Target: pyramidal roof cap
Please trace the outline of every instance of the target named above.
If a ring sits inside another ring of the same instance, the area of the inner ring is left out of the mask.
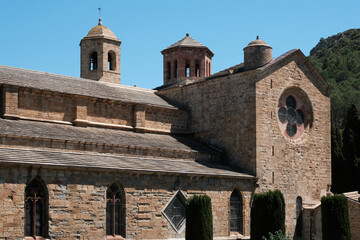
[[[169,48],[163,49],[165,50],[177,47],[192,47],[207,48],[206,46],[197,41],[190,37],[188,33],[187,33],[185,37],[177,42],[168,47]]]

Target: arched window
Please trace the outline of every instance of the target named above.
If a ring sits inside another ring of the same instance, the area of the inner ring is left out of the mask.
[[[177,61],[175,61],[174,66],[174,78],[177,78],[178,76],[178,70]]]
[[[90,70],[97,70],[97,52],[93,52],[90,56]]]
[[[116,70],[116,57],[115,52],[111,51],[109,51],[108,54],[108,70]]]
[[[208,61],[206,61],[205,66],[205,77],[209,76],[209,66]]]
[[[195,67],[195,77],[200,77],[200,67],[198,62],[196,62]]]
[[[230,231],[242,233],[243,229],[243,217],[242,219],[243,211],[243,206],[241,194],[236,190],[234,190],[230,198]]]
[[[296,200],[296,224],[295,233],[296,237],[301,237],[302,235],[302,203],[302,199],[299,195]]]
[[[190,66],[188,62],[185,67],[185,69],[186,77],[190,77]]]
[[[167,76],[167,80],[171,79],[171,63],[169,62],[167,62],[166,72]]]
[[[106,194],[106,234],[108,235],[125,237],[125,206],[124,195],[122,191],[118,185],[114,183],[109,187],[108,188]]]
[[[48,209],[48,196],[46,187],[37,177],[26,186],[25,191],[25,236],[34,238],[39,237],[47,237]]]

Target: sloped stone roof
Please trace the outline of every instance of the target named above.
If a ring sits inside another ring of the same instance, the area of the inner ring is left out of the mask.
[[[349,199],[353,200],[354,201],[359,202],[360,197],[360,193],[358,191],[355,191],[351,192],[347,192],[342,194]]]
[[[6,84],[16,86],[56,92],[77,95],[106,99],[124,102],[145,104],[150,105],[176,109],[177,107],[170,104],[157,95],[156,95],[154,90],[150,90],[116,84],[98,82],[93,80],[72,77],[31,70],[23,69],[0,65],[0,84]]]
[[[252,41],[247,45],[247,47],[256,46],[263,46],[270,47],[266,42],[262,40],[257,39]]]
[[[1,119],[0,117],[0,136],[14,136],[32,138],[60,140],[67,140],[103,144],[103,143],[121,146],[134,146],[144,148],[152,148],[178,151],[193,152],[199,152],[213,154],[217,154],[220,153],[204,145],[185,137],[161,134],[137,133],[130,131],[91,127],[77,127],[70,125],[57,124],[22,120],[15,120]]]
[[[186,36],[177,42],[173,44],[167,48],[165,50],[177,47],[194,47],[207,48],[206,46],[195,40],[188,35],[190,34],[186,34]]]
[[[0,148],[0,163],[5,164],[28,165],[38,166],[82,168],[101,170],[110,170],[145,173],[151,174],[155,173],[172,174],[180,174],[200,176],[223,177],[254,179],[255,177],[251,175],[235,171],[228,167],[212,163],[206,163],[176,160],[153,159],[128,156],[119,156],[103,154],[79,153],[75,153],[56,151],[49,151],[28,149],[10,148]]]

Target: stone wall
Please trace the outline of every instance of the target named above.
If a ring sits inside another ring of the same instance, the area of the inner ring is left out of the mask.
[[[35,119],[42,119],[60,121],[65,121],[72,122],[75,118],[75,104],[72,97],[64,95],[55,94],[51,92],[43,92],[35,90],[26,89],[22,88],[23,89],[19,89],[18,98],[17,115],[21,117],[29,117]]]
[[[150,129],[160,129],[165,130],[171,132],[179,132],[183,131],[183,133],[185,133],[187,128],[187,114],[179,114],[179,111],[170,109],[165,109],[162,111],[158,111],[158,109],[149,107],[145,107],[145,122],[144,127]]]
[[[321,208],[321,204],[316,204],[318,205],[314,206],[303,208],[302,215],[303,219],[302,226],[302,231],[301,238],[294,238],[296,239],[309,240],[318,239],[322,239],[322,223]]]
[[[102,99],[93,99],[87,102],[87,116],[81,120],[86,120],[92,122],[96,122],[109,124],[113,124],[127,126],[133,126],[134,122],[133,120],[134,116],[132,108],[132,104],[126,103],[120,103],[110,102],[106,100]]]
[[[0,166],[0,205],[2,209],[0,219],[0,238],[8,237],[12,239],[22,239],[24,234],[24,193],[25,187],[35,176],[40,177],[47,187],[49,195],[49,234],[52,239],[105,239],[105,224],[106,188],[113,183],[117,183],[124,188],[126,207],[126,239],[160,239],[184,237],[184,232],[178,234],[164,216],[162,212],[170,200],[179,189],[189,198],[195,194],[206,194],[211,197],[214,223],[214,237],[225,237],[230,235],[229,228],[229,201],[231,193],[235,189],[240,190],[243,198],[243,212],[245,225],[244,230],[245,235],[249,235],[250,201],[254,183],[248,180],[211,178],[194,178],[177,175],[148,175],[113,172],[94,172],[78,169],[63,169],[26,167]]]
[[[186,47],[174,48],[164,50],[162,53],[164,55],[163,60],[164,81],[164,85],[171,84],[186,78],[186,65],[189,65],[189,77],[196,80],[200,78],[196,76],[196,65],[200,66],[199,67],[199,76],[202,78],[211,75],[212,54],[207,48]]]
[[[128,103],[104,99],[72,95],[26,88],[20,88],[12,86],[3,87],[3,101],[4,109],[3,116],[7,118],[25,119],[30,120],[43,121],[86,126],[95,126],[109,128],[136,130],[144,132],[177,133],[186,133],[187,129],[187,112],[176,108],[168,108],[157,106],[148,106],[144,104]]]
[[[349,216],[350,222],[351,235],[352,239],[360,239],[360,203],[350,199],[348,199]]]
[[[256,108],[255,101],[255,77],[246,74],[240,75],[237,74],[215,79],[210,79],[181,87],[158,92],[158,94],[182,105],[189,111],[189,132],[203,142],[217,146],[225,152],[228,162],[233,164],[254,174],[256,173],[255,152],[256,131],[254,119],[256,119],[255,112]]]
[[[121,80],[120,79],[121,71],[120,66],[120,46],[121,42],[119,40],[115,40],[95,38],[83,38],[80,44],[81,48],[81,77],[98,81],[120,84]],[[90,56],[93,52],[97,52],[97,70],[90,70]],[[115,61],[114,60],[115,65],[114,70],[108,70],[108,54],[110,50],[114,53]]]
[[[296,222],[296,197],[301,196],[304,204],[315,204],[320,202],[321,197],[325,195],[329,189],[331,181],[330,130],[330,100],[327,86],[300,52],[290,57],[284,58],[277,63],[260,71],[256,70],[234,74],[230,71],[222,77],[215,77],[174,89],[163,90],[158,94],[184,105],[190,111],[190,125],[189,132],[203,141],[225,150],[228,162],[257,175],[258,180],[257,192],[279,189],[283,192],[286,204],[286,219],[287,231],[294,233]],[[306,125],[301,137],[293,140],[285,137],[279,128],[277,113],[279,105],[279,100],[283,93],[289,89],[295,91],[306,104]]]
[[[267,76],[256,84],[256,104],[257,108],[256,119],[256,126],[257,139],[256,144],[257,166],[256,170],[259,184],[258,192],[276,189],[281,190],[286,200],[286,219],[287,231],[291,232],[295,229],[296,221],[296,198],[300,196],[303,202],[309,204],[319,203],[322,196],[326,195],[331,183],[331,165],[330,100],[324,88],[314,74],[310,72],[302,64],[302,59],[290,59],[273,73]],[[301,136],[288,137],[286,133],[281,131],[278,115],[279,100],[284,93],[288,93],[298,97],[299,104],[301,99],[304,104],[305,128]]]

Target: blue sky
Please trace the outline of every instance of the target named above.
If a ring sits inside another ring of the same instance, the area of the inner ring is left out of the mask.
[[[111,29],[122,42],[121,49],[121,80],[124,85],[136,85],[145,88],[153,88],[162,84],[163,65],[160,51],[184,37],[186,33],[209,48],[215,55],[213,59],[213,73],[237,64],[243,62],[243,48],[258,35],[273,48],[273,56],[277,57],[291,49],[300,48],[306,56],[322,37],[327,37],[352,28],[360,28],[360,0],[341,1],[325,0],[314,1],[270,0],[247,1],[237,0],[185,0],[181,1],[169,0],[121,0],[116,1],[106,0],[76,0],[49,1],[30,0],[22,1],[14,0],[10,1],[0,0],[0,26],[1,31],[0,46],[0,64],[5,65],[78,77],[80,73],[80,41],[98,21],[98,7],[102,8],[103,25]]]

